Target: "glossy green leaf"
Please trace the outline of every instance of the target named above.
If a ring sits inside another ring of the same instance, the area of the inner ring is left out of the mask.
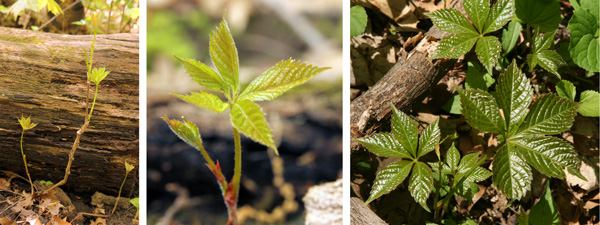
[[[440,9],[442,10],[437,10],[431,13],[425,14],[430,17],[433,23],[437,26],[439,30],[448,32],[459,33],[467,33],[478,34],[477,30],[473,26],[464,15],[461,14],[459,10],[453,9]]]
[[[231,105],[223,102],[220,98],[213,94],[203,91],[198,92],[192,92],[188,95],[181,95],[174,93],[170,93],[187,102],[195,105],[199,107],[203,108],[219,113],[225,111]]]
[[[517,42],[519,38],[522,29],[522,25],[519,22],[515,21],[511,21],[508,26],[508,28],[503,30],[502,35],[502,47],[505,55],[506,54],[507,54],[513,49]]]
[[[371,152],[379,156],[390,157],[413,158],[409,153],[392,134],[388,133],[377,133],[371,136],[357,139],[354,139],[363,145]]]
[[[393,190],[406,179],[410,172],[414,163],[415,162],[409,161],[399,161],[388,165],[384,168],[379,171],[376,177],[371,190],[370,195],[367,201],[365,201],[365,205],[387,193],[391,192]]]
[[[467,75],[465,79],[465,89],[468,90],[473,89],[488,90],[489,87],[495,83],[495,80],[490,74],[483,71],[479,65],[470,61],[467,64],[467,72],[466,70]]]
[[[579,109],[579,113],[584,116],[589,117],[599,117],[600,115],[600,95],[599,93],[595,91],[588,90],[581,93],[580,101],[582,104],[580,108]]]
[[[552,47],[553,45],[553,39],[555,35],[556,31],[555,29],[554,31],[545,33],[541,35],[535,36],[534,39],[533,45],[534,53],[538,53],[544,50],[546,50]]]
[[[519,149],[519,150],[530,165],[540,172],[548,176],[560,178],[562,179],[566,176],[562,170],[570,164],[580,164],[569,162],[577,159],[577,155],[573,148],[573,146],[564,140],[549,136],[543,137],[534,137],[519,139],[510,142]]]
[[[598,13],[592,13],[600,9],[598,1],[592,0],[582,1],[582,5],[585,3],[587,7],[583,7],[573,12],[573,16],[569,22],[568,29],[571,35],[571,41],[569,47],[570,52],[573,59],[576,64],[585,69],[594,72],[600,72],[600,51],[599,22]]]
[[[253,140],[269,147],[273,148],[276,153],[278,153],[277,148],[275,145],[270,129],[264,117],[264,114],[259,106],[255,103],[251,101],[247,100],[243,100],[237,102],[231,106],[231,110],[230,112],[232,125],[236,129]]]
[[[440,58],[457,58],[465,54],[470,51],[480,37],[476,34],[472,33],[460,33],[458,34],[452,34],[447,36],[442,39],[431,59]]]
[[[491,73],[493,68],[496,64],[500,56],[501,50],[502,52],[501,44],[496,37],[492,36],[487,36],[478,39],[475,51],[477,54],[478,58],[487,70],[487,71]]]
[[[434,123],[430,124],[422,133],[419,139],[419,147],[417,157],[421,157],[434,150],[435,147],[439,145],[440,137],[440,130],[438,125],[439,121],[439,118],[437,118]]]
[[[549,179],[546,183],[546,188],[540,199],[531,209],[528,220],[529,221],[535,222],[535,225],[556,225],[560,224],[559,214],[558,209],[556,205],[553,200],[550,188],[550,182]]]
[[[458,90],[461,100],[462,111],[468,123],[473,127],[481,131],[499,134],[503,133],[505,130],[505,124],[504,119],[500,114],[500,110],[491,94],[487,92],[475,89],[473,90],[464,90],[458,87]]]
[[[304,83],[319,73],[330,68],[321,68],[290,59],[281,61],[269,69],[250,83],[248,87],[243,91],[239,98],[241,100],[247,99],[254,101],[271,100],[279,96],[290,89],[296,86]]]
[[[431,212],[427,206],[426,202],[433,188],[433,177],[432,172],[428,165],[422,162],[416,162],[413,169],[412,174],[409,180],[409,190],[412,196],[415,200],[417,202],[425,209],[429,212]]]
[[[516,62],[514,60],[506,70],[506,71],[499,76],[499,81],[497,86],[498,102],[503,110],[505,119],[507,123],[508,129],[511,133],[516,130],[529,111],[528,107],[532,100],[533,90],[526,76],[520,70]]]
[[[489,0],[464,0],[463,4],[464,8],[472,22],[473,22],[474,27],[480,32],[478,33],[483,33],[484,26],[488,16],[490,9],[490,4]]]
[[[350,25],[350,29],[351,37],[357,36],[363,33],[366,27],[368,19],[367,16],[366,12],[364,8],[360,6],[352,6],[350,12],[350,19],[351,17]]]
[[[572,125],[579,106],[580,105],[565,98],[559,97],[551,93],[549,94],[544,94],[534,103],[519,129],[519,135],[523,136],[532,135],[539,135],[543,134],[548,135],[553,135],[568,130]]]
[[[483,33],[490,33],[500,29],[512,18],[514,17],[514,10],[515,12],[513,0],[500,0],[492,6],[489,15],[487,19]]]
[[[393,114],[391,121],[392,132],[402,146],[416,158],[417,155],[416,152],[418,145],[418,128],[411,118],[403,112],[398,110],[395,106],[392,105]]]
[[[556,85],[556,91],[559,96],[566,98],[572,101],[575,101],[576,91],[576,89],[574,85],[569,81],[565,80],[560,80]],[[580,108],[581,111],[581,107],[584,107],[582,105]]]
[[[470,153],[472,154],[465,155],[460,161],[460,163],[457,172],[457,180],[458,180],[465,174],[474,167],[478,166],[477,165],[478,158],[479,154],[477,153]]]
[[[557,0],[515,0],[516,17],[520,22],[529,24],[534,28],[541,32],[548,32],[557,29],[559,24],[561,20],[560,5]]]
[[[500,149],[496,155],[492,164],[493,168],[493,177],[492,177],[494,185],[505,195],[509,198],[514,199],[519,199],[525,195],[530,189],[532,178],[531,169],[518,151],[519,151],[516,147],[508,144]]]
[[[204,64],[194,59],[184,59],[174,55],[174,57],[178,59],[183,64],[186,71],[194,81],[203,86],[211,90],[227,94],[226,90],[230,90],[223,80],[221,76],[212,69]]]
[[[213,32],[210,36],[210,40],[209,45],[211,58],[215,66],[219,72],[224,82],[230,86],[233,96],[237,95],[239,87],[239,63],[237,50],[228,25],[224,17],[216,32]]]
[[[450,168],[452,170],[456,169],[460,161],[460,154],[458,150],[455,146],[453,142],[451,146],[448,150],[446,154],[445,162]]]
[[[198,149],[203,149],[202,142],[200,134],[196,125],[186,120],[182,116],[182,121],[176,120],[171,120],[166,117],[162,117],[163,120],[165,120],[173,132],[181,139],[188,144]]]

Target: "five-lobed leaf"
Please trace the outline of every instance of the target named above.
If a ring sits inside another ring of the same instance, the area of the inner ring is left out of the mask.
[[[387,193],[391,192],[393,190],[407,178],[411,170],[414,162],[406,160],[396,162],[388,165],[384,168],[379,171],[376,177],[371,190],[370,195],[367,201],[365,201],[365,205]]]
[[[218,70],[224,81],[231,89],[232,95],[237,95],[239,88],[239,63],[237,50],[226,20],[224,18],[216,31],[211,35],[209,45],[211,58],[215,66]]]
[[[209,89],[214,91],[223,93],[226,95],[230,94],[225,91],[230,89],[228,87],[225,83],[220,75],[212,69],[201,62],[197,61],[193,59],[185,59],[175,56],[179,61],[183,63],[184,67],[191,78],[199,84]]]
[[[204,91],[198,92],[193,92],[189,95],[181,95],[174,93],[170,93],[176,96],[185,101],[200,107],[219,113],[224,111],[231,106],[227,103],[225,103],[215,95]]]
[[[253,140],[269,147],[273,148],[276,153],[278,153],[277,148],[275,145],[270,129],[264,117],[264,114],[259,106],[255,103],[249,100],[243,100],[237,102],[231,106],[230,116],[233,127]]]

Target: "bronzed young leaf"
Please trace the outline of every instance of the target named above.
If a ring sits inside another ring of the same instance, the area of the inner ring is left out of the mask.
[[[389,157],[410,158],[414,158],[409,153],[392,134],[388,133],[377,133],[368,137],[356,139],[359,143],[365,146],[368,150],[375,154],[379,156]]]
[[[185,101],[200,107],[219,113],[224,111],[231,106],[227,103],[225,103],[215,95],[202,91],[198,92],[193,92],[189,95],[181,95],[174,93],[170,93],[176,96]]]
[[[426,210],[430,212],[429,208],[427,206],[426,202],[433,188],[433,175],[431,170],[428,165],[422,162],[416,162],[413,169],[412,174],[409,180],[409,190],[412,196],[415,200],[417,202]]]
[[[533,105],[525,118],[523,124],[519,127],[518,135],[522,136],[535,135],[539,135],[543,134],[548,135],[553,135],[567,130],[571,127],[580,104],[561,97],[559,97],[551,93],[542,95]]]
[[[227,23],[224,17],[216,32],[213,32],[210,36],[210,40],[209,45],[211,58],[215,66],[218,70],[224,81],[231,89],[234,96],[238,94],[239,86],[239,63],[237,49],[231,34]]]
[[[185,59],[175,56],[179,61],[183,63],[184,67],[191,78],[199,84],[211,90],[223,93],[226,95],[230,95],[225,91],[230,89],[228,87],[225,83],[219,74],[212,69],[201,62],[197,61],[193,59]]]
[[[365,201],[365,205],[369,204],[372,201],[392,191],[408,177],[414,163],[414,162],[406,160],[396,162],[388,165],[384,168],[379,171],[376,177],[371,190],[370,195],[367,201]]]
[[[277,147],[275,146],[271,131],[264,117],[264,114],[259,106],[255,103],[249,100],[243,100],[237,102],[231,106],[230,116],[233,127],[253,140],[269,147],[273,148],[278,155]]]
[[[392,132],[401,145],[409,152],[411,153],[413,158],[416,158],[417,156],[416,152],[418,144],[418,128],[411,118],[403,112],[398,110],[395,106],[392,105],[393,112],[391,122]]]
[[[500,75],[497,87],[498,99],[498,103],[503,110],[505,119],[508,127],[508,131],[511,133],[515,131],[529,111],[528,107],[532,100],[533,90],[526,76],[520,70],[516,62],[514,60],[506,70],[506,71]]]
[[[531,169],[521,155],[516,147],[509,144],[507,144],[500,149],[496,155],[492,164],[493,168],[493,182],[508,198],[519,199],[530,189],[532,178]]]
[[[504,118],[500,115],[500,111],[492,95],[487,92],[475,89],[473,90],[464,90],[458,87],[458,91],[460,96],[462,108],[462,112],[470,125],[477,129],[485,132],[489,132],[499,134],[503,133],[505,130],[505,123]]]

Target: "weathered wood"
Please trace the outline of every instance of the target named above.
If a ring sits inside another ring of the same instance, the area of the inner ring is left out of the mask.
[[[68,159],[68,155],[78,130],[83,123],[85,114],[86,78],[85,51],[89,52],[92,39],[92,35],[83,35],[77,36],[53,34],[0,27],[0,170],[9,170],[24,175],[24,167],[19,148],[21,128],[17,120],[21,115],[30,116],[33,123],[39,123],[36,127],[25,132],[24,147],[32,179],[57,182],[62,179]],[[64,187],[77,191],[99,191],[109,194],[117,194],[125,173],[124,161],[136,165],[137,172],[138,159],[139,83],[138,79],[139,51],[138,34],[116,34],[114,35],[98,35],[95,45],[94,58],[94,68],[104,67],[111,72],[100,84],[99,91],[90,125],[81,138],[80,146],[76,153],[69,179]],[[131,173],[124,187],[125,197],[134,190],[137,182],[137,174]],[[93,85],[89,98],[93,98]]]
[[[351,209],[350,213],[351,219],[350,224],[355,225],[386,225],[387,223],[385,222],[366,206],[364,204],[359,198],[353,197],[351,199]]]

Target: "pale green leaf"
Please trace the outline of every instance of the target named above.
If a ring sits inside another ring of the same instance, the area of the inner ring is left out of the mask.
[[[401,145],[416,158],[417,154],[418,138],[418,128],[411,118],[403,112],[398,110],[395,106],[392,105],[393,113],[391,121],[392,132]]]
[[[533,90],[526,76],[520,70],[516,62],[514,60],[506,70],[506,71],[499,76],[499,81],[496,88],[498,92],[498,102],[501,108],[503,109],[504,117],[507,123],[508,129],[510,133],[514,132],[518,127],[529,111],[528,107],[532,100]]]
[[[496,155],[492,164],[493,168],[493,177],[492,177],[494,185],[506,196],[511,199],[519,199],[525,195],[530,189],[532,180],[532,176],[531,169],[518,151],[519,151],[516,147],[508,144],[500,149]]]
[[[189,95],[181,95],[174,93],[170,93],[187,102],[195,105],[199,107],[203,108],[219,113],[225,111],[231,105],[223,102],[220,98],[213,94],[203,91],[198,92],[193,92]]]
[[[517,42],[519,38],[522,28],[522,24],[516,21],[511,21],[508,26],[508,28],[503,30],[502,35],[502,47],[504,51],[504,54],[507,54],[513,49]]]
[[[413,169],[412,174],[409,180],[409,190],[412,196],[425,210],[430,211],[427,206],[426,202],[433,188],[433,177],[432,172],[428,165],[422,162],[416,162]]]
[[[589,71],[596,72],[600,72],[600,39],[599,35],[600,30],[597,11],[595,16],[592,12],[600,10],[598,6],[598,2],[594,3],[588,3],[592,8],[581,8],[573,12],[573,16],[567,25],[571,36],[571,41],[569,45],[569,49],[574,62],[581,67]]]
[[[581,93],[580,101],[582,104],[580,108],[579,109],[579,113],[584,116],[589,117],[599,117],[600,115],[600,95],[599,93],[595,91],[588,90]]]
[[[544,50],[540,52],[533,55],[529,55],[528,56],[528,61],[530,61],[530,68],[534,68],[536,64],[538,64],[543,68],[548,71],[554,74],[560,79],[561,77],[560,73],[558,72],[558,68],[566,65],[566,63],[559,54],[554,51],[550,50]]]
[[[357,36],[363,33],[366,27],[368,19],[367,16],[366,12],[364,8],[360,6],[352,6],[350,12],[350,19],[351,17],[350,25],[350,29],[351,37]]]
[[[445,161],[446,163],[450,168],[452,170],[456,169],[459,163],[460,159],[460,154],[458,150],[455,146],[453,142],[452,144],[448,151],[447,150]]]
[[[560,3],[556,0],[516,0],[515,4],[516,12],[516,16],[519,21],[530,25],[534,28],[541,32],[548,32],[557,29],[559,24],[561,20]]]
[[[550,183],[551,182],[547,181],[545,190],[540,199],[531,209],[529,216],[528,221],[535,221],[535,225],[556,225],[560,224],[559,211],[556,205],[553,200],[550,187]]]
[[[304,83],[319,73],[330,68],[321,68],[290,59],[281,61],[269,69],[250,83],[248,87],[243,91],[239,98],[241,100],[246,99],[254,101],[271,100],[279,96],[290,89],[296,86]]]
[[[464,15],[461,14],[459,10],[453,9],[440,9],[442,10],[437,10],[431,13],[425,14],[430,17],[433,23],[442,31],[457,33],[469,33],[478,34],[477,30],[473,26]]]
[[[440,138],[440,130],[438,126],[439,120],[439,118],[437,118],[434,123],[430,124],[422,133],[419,139],[419,148],[416,159],[417,158],[421,157],[434,150],[436,146],[440,145],[439,144]]]
[[[576,89],[574,85],[569,81],[565,80],[560,80],[556,85],[556,91],[559,96],[566,98],[572,101],[575,101],[576,91]],[[581,107],[584,107],[582,105],[580,108],[581,111]]]
[[[467,72],[466,70],[467,75],[465,79],[465,89],[468,90],[473,89],[488,90],[489,87],[494,83],[495,83],[495,79],[488,73],[481,71],[481,67],[477,64],[470,61],[467,64]]]
[[[497,62],[499,57],[502,50],[501,45],[497,38],[493,36],[486,36],[478,39],[475,50],[480,61],[485,67],[490,74],[493,68]]]
[[[469,17],[473,23],[474,27],[480,32],[478,33],[483,33],[484,26],[490,10],[490,4],[489,0],[464,0],[463,5],[466,12]]]
[[[179,61],[183,63],[184,67],[191,78],[199,84],[211,90],[227,94],[229,93],[225,92],[229,90],[229,89],[219,74],[209,67],[202,63],[193,59],[184,59],[174,55]]]
[[[166,121],[173,132],[181,139],[188,144],[198,149],[203,149],[201,137],[198,129],[196,125],[186,120],[182,116],[182,121],[176,120],[171,120],[165,116],[161,118]]]
[[[500,29],[512,18],[514,17],[514,10],[515,12],[513,0],[500,0],[492,6],[491,10],[485,25],[484,32],[482,33],[490,33]]]
[[[97,85],[104,79],[106,78],[106,77],[110,72],[111,71],[106,71],[104,67],[102,68],[94,68],[88,76],[90,80],[91,81]]]
[[[493,96],[487,92],[475,89],[473,90],[464,90],[458,87],[458,90],[461,100],[462,111],[468,123],[473,127],[481,131],[499,134],[503,133],[505,130],[505,124],[504,119],[500,114],[500,110],[495,101]]]
[[[440,58],[457,58],[465,54],[470,51],[480,37],[476,34],[470,33],[460,33],[458,34],[452,34],[445,37],[441,40],[439,45],[438,45],[436,50],[431,59]]]
[[[134,206],[139,209],[139,197],[134,198],[130,199],[130,200],[129,202]]]
[[[59,15],[63,13],[63,12],[60,6],[56,1],[52,0],[38,0],[38,6],[39,8],[48,7],[48,11],[52,12],[55,15]]]
[[[368,137],[354,139],[367,148],[371,152],[379,156],[390,157],[413,158],[409,153],[392,134],[388,133],[377,133],[373,135]]]
[[[572,125],[580,103],[573,102],[565,98],[559,97],[551,93],[542,95],[533,105],[525,118],[523,124],[519,127],[518,135],[522,136],[533,135],[539,135],[543,134],[548,135],[553,135],[568,130]]]
[[[10,15],[11,13],[15,19],[25,10],[31,10],[36,11],[36,12],[40,10],[37,0],[16,0],[15,3],[10,6],[8,10]]]
[[[407,161],[401,161],[389,164],[384,168],[379,171],[376,177],[371,190],[370,195],[367,201],[365,201],[365,205],[387,193],[391,192],[393,190],[406,179],[410,172],[414,162],[406,160]]]
[[[518,147],[519,150],[530,165],[540,172],[548,176],[564,179],[565,175],[563,169],[569,165],[578,165],[577,160],[577,154],[573,151],[573,146],[564,140],[553,137],[546,136],[544,137],[533,137],[511,140],[511,143]],[[575,164],[570,161],[576,160]]]
[[[222,77],[225,83],[231,88],[233,96],[237,95],[239,88],[239,62],[237,50],[226,20],[224,17],[216,32],[213,32],[210,36],[209,48],[212,61]]]
[[[278,153],[277,148],[275,145],[270,129],[264,117],[264,114],[259,106],[255,103],[251,101],[247,100],[243,100],[237,102],[231,106],[231,110],[230,112],[232,125],[236,129],[253,140],[269,147],[273,148],[276,153]]]

